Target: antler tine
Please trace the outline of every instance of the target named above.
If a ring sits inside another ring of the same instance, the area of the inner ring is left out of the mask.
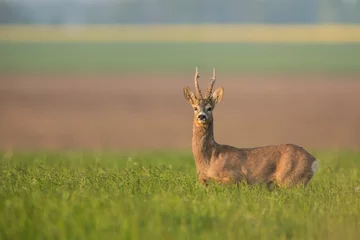
[[[198,96],[198,97],[202,98],[202,94],[199,86],[198,79],[200,77],[198,71],[198,67],[196,67],[196,70],[194,80],[196,91],[196,92]]]
[[[210,81],[209,86],[207,90],[207,98],[211,96],[214,84],[215,84],[216,78],[216,72],[214,67],[213,69],[213,75]]]

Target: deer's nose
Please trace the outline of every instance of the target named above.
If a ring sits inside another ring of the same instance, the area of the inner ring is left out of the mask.
[[[201,120],[206,120],[207,118],[205,114],[200,114],[199,116],[198,114],[198,119]]]

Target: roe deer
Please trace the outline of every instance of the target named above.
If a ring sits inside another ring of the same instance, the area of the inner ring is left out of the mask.
[[[214,128],[213,112],[215,105],[221,101],[224,91],[223,86],[213,92],[213,87],[216,80],[215,75],[215,69],[213,69],[213,76],[210,81],[205,97],[203,97],[198,81],[198,68],[196,68],[195,77],[194,79],[195,83],[196,95],[191,91],[189,87],[184,87],[184,98],[189,101],[194,111],[192,145],[192,150],[196,166],[198,176],[200,182],[206,185],[209,180],[214,180],[219,183],[238,183],[245,180],[249,185],[260,183],[264,183],[269,187],[275,185],[282,187],[297,186],[302,184],[304,188],[318,169],[318,162],[314,157],[301,147],[291,144],[278,145],[249,148],[238,148],[231,146],[218,144],[214,139],[213,127]]]

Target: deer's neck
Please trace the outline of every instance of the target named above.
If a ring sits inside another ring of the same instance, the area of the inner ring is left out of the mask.
[[[198,170],[202,169],[208,165],[210,161],[213,150],[216,145],[216,143],[214,139],[213,127],[213,123],[210,124],[205,126],[199,126],[194,123],[193,128],[192,146],[192,150],[196,164]]]

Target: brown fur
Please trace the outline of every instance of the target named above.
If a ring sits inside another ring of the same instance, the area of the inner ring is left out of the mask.
[[[199,181],[206,184],[210,180],[214,180],[219,183],[238,183],[245,180],[248,184],[254,184],[263,183],[270,187],[275,184],[281,187],[297,185],[302,185],[306,186],[314,174],[312,166],[316,159],[301,147],[291,144],[268,146],[252,148],[238,148],[226,145],[219,144],[215,141],[213,132],[214,122],[212,112],[218,102],[220,102],[223,95],[223,87],[219,88],[212,94],[212,85],[205,98],[197,91],[196,95],[187,87],[184,88],[184,95],[194,109],[193,133],[192,142],[192,150],[196,165]],[[207,122],[199,122],[198,118],[200,113],[205,113],[207,116]],[[215,69],[211,83],[214,84],[215,80]],[[196,69],[195,82],[197,84],[198,73]],[[207,111],[208,107],[211,107],[211,111]]]

